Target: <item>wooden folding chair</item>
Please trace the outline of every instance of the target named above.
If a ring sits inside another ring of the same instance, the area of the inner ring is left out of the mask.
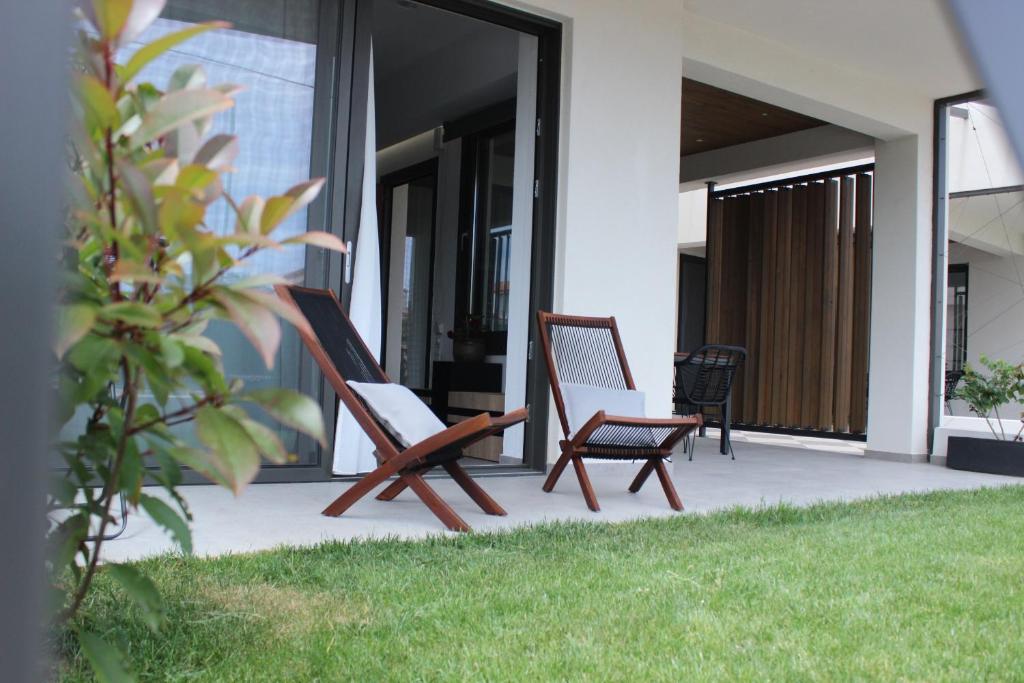
[[[630,372],[614,317],[604,318],[561,315],[538,311],[538,325],[551,388],[565,439],[559,442],[561,453],[542,489],[549,493],[570,461],[573,465],[587,505],[594,512],[601,510],[583,463],[584,458],[646,461],[628,489],[638,493],[652,472],[656,472],[671,507],[676,510],[684,509],[663,461],[672,454],[672,448],[692,430],[700,427],[703,421],[699,415],[666,419],[660,419],[614,416],[598,410],[575,434],[571,432],[561,388],[563,382],[620,390],[635,390],[635,384]]]
[[[346,379],[361,382],[386,383],[390,381],[355,329],[332,291],[277,284],[274,289],[282,299],[296,307],[309,323],[313,334],[299,330],[301,337],[339,398],[374,444],[379,467],[364,476],[322,511],[324,515],[339,516],[370,491],[393,476],[398,478],[377,496],[377,500],[392,500],[406,488],[410,488],[448,528],[454,531],[469,531],[470,527],[437,493],[422,476],[435,467],[442,467],[486,514],[503,516],[507,513],[483,490],[457,462],[464,455],[463,448],[527,419],[527,408],[521,408],[497,418],[485,413],[466,420],[405,449],[375,418],[361,399],[346,383]]]

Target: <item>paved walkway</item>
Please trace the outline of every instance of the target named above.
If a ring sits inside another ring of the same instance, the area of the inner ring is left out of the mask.
[[[947,489],[961,489],[1024,483],[1018,478],[954,471],[935,465],[888,462],[845,453],[735,442],[736,460],[717,454],[717,441],[699,438],[696,459],[691,462],[679,454],[669,468],[688,513],[702,513],[739,505],[754,506],[783,502],[800,505],[826,500],[850,500],[886,494]],[[193,512],[195,553],[203,555],[262,550],[281,545],[311,545],[327,540],[394,537],[419,538],[448,532],[410,491],[387,503],[366,497],[338,519],[325,517],[318,512],[343,491],[348,483],[326,482],[322,483],[253,485],[237,499],[224,489],[212,486],[185,487],[184,492]],[[567,469],[552,494],[541,492],[541,476],[481,477],[481,484],[510,512],[506,518],[485,516],[452,481],[442,477],[430,481],[455,510],[479,532],[555,520],[613,521],[671,515],[656,477],[652,476],[639,494],[629,494],[626,489],[640,464],[594,462],[587,466],[603,511],[593,514],[584,505],[572,467]],[[105,560],[134,559],[170,550],[173,546],[162,531],[142,516],[131,516],[126,534],[104,546]]]

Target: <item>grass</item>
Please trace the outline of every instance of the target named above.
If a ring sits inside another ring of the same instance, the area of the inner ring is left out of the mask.
[[[1024,680],[1024,486],[1001,489],[891,497],[850,504],[825,504],[807,508],[776,507],[617,524],[553,524],[506,533],[412,542],[387,541],[338,544],[210,559],[163,557],[139,565],[157,581],[168,604],[169,622],[159,636],[151,634],[109,581],[101,579],[84,613],[90,627],[123,644],[139,677],[148,680],[451,680],[921,680]],[[81,659],[71,649],[65,653],[62,680],[88,680]]]

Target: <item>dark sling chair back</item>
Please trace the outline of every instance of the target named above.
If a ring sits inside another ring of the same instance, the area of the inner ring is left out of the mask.
[[[571,431],[562,390],[563,382],[619,390],[636,390],[629,368],[614,317],[603,318],[562,315],[538,311],[538,323],[549,380],[564,437],[559,443],[561,454],[543,486],[544,492],[550,492],[567,465],[572,462],[588,507],[596,513],[600,509],[582,459],[590,458],[646,461],[628,489],[632,493],[638,492],[652,472],[656,472],[671,507],[676,510],[684,509],[663,461],[672,454],[673,447],[691,431],[702,424],[700,416],[661,419],[615,416],[598,410],[574,435]]]
[[[405,448],[376,420],[363,401],[347,384],[346,380],[371,383],[386,383],[390,381],[357,332],[332,291],[277,284],[274,289],[282,299],[296,307],[308,321],[312,334],[299,329],[300,336],[339,398],[373,443],[379,466],[364,476],[322,511],[324,515],[339,516],[360,499],[391,477],[398,477],[377,496],[377,500],[391,500],[408,487],[413,491],[446,527],[454,531],[469,531],[470,527],[437,493],[422,476],[435,467],[442,467],[484,512],[491,515],[506,515],[505,511],[481,488],[457,462],[464,455],[463,448],[527,419],[527,411],[524,407],[497,418],[485,413],[463,421],[441,432]]]

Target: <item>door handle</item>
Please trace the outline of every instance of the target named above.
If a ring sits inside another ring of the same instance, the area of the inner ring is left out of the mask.
[[[346,250],[343,256],[343,278],[346,285],[351,283],[353,251],[353,245],[351,241],[345,242]]]

